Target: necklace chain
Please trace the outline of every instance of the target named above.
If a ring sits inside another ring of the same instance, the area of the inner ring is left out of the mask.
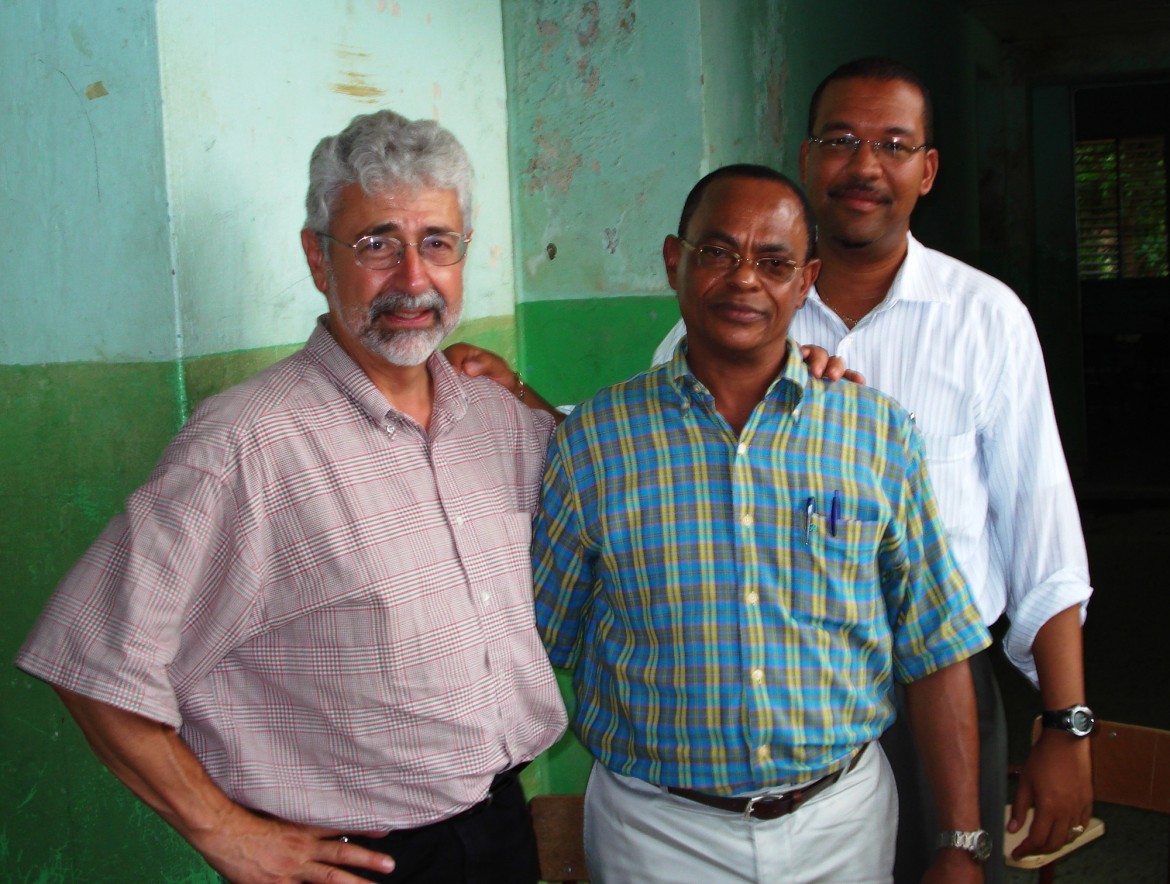
[[[854,318],[845,314],[835,307],[835,306],[822,296],[822,300],[830,309],[834,313],[845,323],[848,328],[853,328],[860,320],[860,318]]]

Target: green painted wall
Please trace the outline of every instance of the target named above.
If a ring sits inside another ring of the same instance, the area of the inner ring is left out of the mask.
[[[67,363],[32,366],[0,366],[0,440],[6,463],[0,491],[0,611],[5,612],[0,637],[0,659],[10,662],[52,588],[147,472],[179,424],[179,375],[173,363]],[[98,765],[53,692],[7,664],[0,682],[5,712],[0,718],[0,863],[7,881],[202,881],[203,864],[179,838]]]

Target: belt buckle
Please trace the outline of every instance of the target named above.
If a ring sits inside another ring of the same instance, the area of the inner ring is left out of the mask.
[[[743,820],[749,820],[755,816],[757,808],[762,811],[759,818],[765,820],[775,819],[785,814],[784,810],[774,813],[768,812],[773,804],[782,806],[784,800],[789,797],[787,793],[779,795],[765,793],[748,798],[743,813]]]

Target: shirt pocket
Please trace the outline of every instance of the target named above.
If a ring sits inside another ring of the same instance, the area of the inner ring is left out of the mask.
[[[977,433],[973,430],[956,435],[923,433],[928,471],[942,521],[952,541],[969,541],[978,536],[986,511],[986,494],[980,477],[977,453]]]
[[[791,607],[795,616],[819,626],[856,626],[873,623],[876,618],[885,619],[879,571],[879,553],[886,523],[879,521],[839,517],[832,526],[828,514],[812,513],[796,526],[798,535],[793,554],[794,567],[790,589]]]

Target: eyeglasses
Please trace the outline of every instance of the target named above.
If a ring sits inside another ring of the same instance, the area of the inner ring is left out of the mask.
[[[807,265],[799,265],[789,259],[773,256],[746,258],[731,250],[711,244],[695,245],[679,237],[679,243],[694,254],[697,265],[701,268],[722,274],[731,274],[745,261],[768,281],[776,283],[786,283],[792,279],[798,271],[803,270]]]
[[[862,144],[869,144],[873,152],[881,161],[897,164],[906,162],[919,152],[930,147],[925,143],[915,146],[899,141],[862,139],[850,134],[829,138],[809,137],[807,141],[820,147],[827,155],[845,157],[857,154]]]
[[[353,251],[355,262],[361,267],[371,270],[386,270],[399,264],[403,259],[406,247],[411,246],[417,248],[420,257],[424,262],[436,266],[446,266],[456,264],[464,257],[471,235],[449,232],[428,235],[418,242],[407,242],[385,235],[368,235],[351,244],[338,239],[326,233],[318,232],[319,235]]]

